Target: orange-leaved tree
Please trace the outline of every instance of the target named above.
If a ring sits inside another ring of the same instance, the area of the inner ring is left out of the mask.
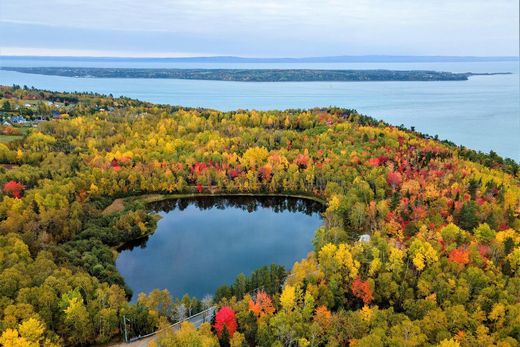
[[[251,299],[249,302],[249,310],[254,313],[257,318],[261,318],[272,315],[275,311],[272,301],[271,297],[264,291],[259,291],[256,295],[255,300]]]
[[[373,293],[368,282],[369,281],[364,281],[359,277],[357,277],[353,282],[351,286],[351,289],[354,295],[355,296],[362,300],[365,305],[369,304],[373,299]]]

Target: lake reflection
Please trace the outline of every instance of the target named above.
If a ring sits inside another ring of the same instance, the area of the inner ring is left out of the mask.
[[[294,198],[270,197],[200,197],[196,198],[167,200],[149,205],[152,210],[159,213],[162,217],[154,234],[139,243],[129,244],[127,248],[122,250],[116,262],[117,267],[134,293],[148,292],[155,288],[166,288],[175,296],[181,296],[185,293],[201,297],[207,294],[213,294],[216,288],[223,284],[231,284],[239,273],[249,274],[259,267],[275,263],[290,268],[294,262],[303,258],[312,248],[312,240],[315,231],[322,223],[320,214],[324,207],[317,202]]]

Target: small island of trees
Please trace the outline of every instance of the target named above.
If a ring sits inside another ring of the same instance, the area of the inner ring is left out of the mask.
[[[343,82],[390,81],[463,81],[474,75],[482,75],[505,74],[503,73],[456,73],[439,71],[417,70],[406,71],[402,70],[330,70],[308,69],[191,69],[169,68],[103,68],[81,67],[1,67],[4,70],[35,74],[82,78],[132,78],[165,79],[211,80],[222,81],[253,82],[313,82],[320,81]]]

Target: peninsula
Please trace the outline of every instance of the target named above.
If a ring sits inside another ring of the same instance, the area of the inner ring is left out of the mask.
[[[474,75],[491,75],[496,73],[457,73],[437,71],[419,70],[349,70],[301,69],[195,69],[161,68],[103,68],[81,67],[2,67],[3,70],[34,74],[82,78],[132,78],[165,79],[211,80],[222,81],[253,82],[307,82],[322,81],[353,82],[376,81],[463,81]]]

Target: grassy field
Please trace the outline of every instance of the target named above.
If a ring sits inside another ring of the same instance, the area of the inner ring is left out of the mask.
[[[19,139],[23,138],[23,135],[6,135],[0,134],[0,143],[6,143]]]
[[[21,139],[28,133],[31,128],[30,126],[23,126],[19,127],[15,127],[19,132],[19,134],[5,135],[7,134],[0,134],[0,143],[7,143],[11,142],[15,140]]]

